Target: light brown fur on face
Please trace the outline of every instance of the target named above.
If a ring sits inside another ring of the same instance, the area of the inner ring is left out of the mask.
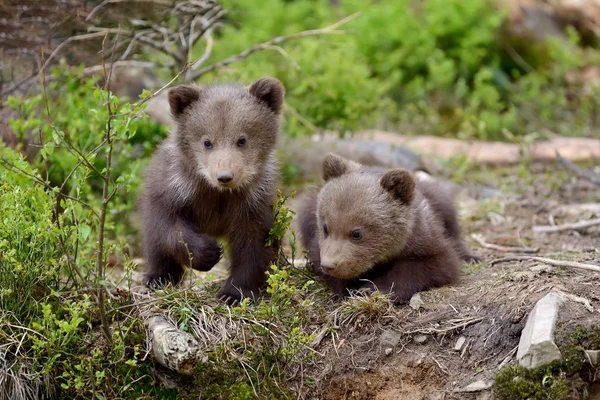
[[[476,259],[466,248],[460,237],[460,231],[455,211],[449,196],[441,190],[434,180],[423,180],[402,169],[386,169],[362,166],[329,153],[323,163],[324,187],[317,193],[308,193],[300,202],[297,221],[302,244],[309,252],[312,266],[339,295],[347,295],[350,289],[366,288],[377,289],[391,294],[395,302],[409,299],[415,292],[455,282],[461,260],[470,261]]]
[[[264,110],[257,107],[255,93],[264,96],[264,105],[280,107],[279,96],[283,96],[283,92],[277,93],[267,92],[267,89],[278,90],[280,86],[268,86],[261,80],[244,91],[235,86],[220,86],[205,88],[194,86],[181,86],[168,93],[173,112],[178,135],[177,141],[180,149],[192,164],[197,173],[216,189],[223,190],[248,187],[254,183],[258,173],[257,166],[264,164],[273,151],[276,141],[279,127],[277,119],[264,118]]]

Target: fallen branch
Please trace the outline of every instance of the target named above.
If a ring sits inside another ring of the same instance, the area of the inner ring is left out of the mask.
[[[568,293],[556,288],[553,288],[553,290],[565,298],[581,304],[590,312],[591,312],[595,311],[589,300],[585,298],[569,293]]]
[[[583,269],[592,271],[596,272],[600,272],[600,266],[570,261],[562,261],[539,257],[533,256],[511,256],[491,261],[492,266],[496,264],[514,261],[536,261],[550,265],[560,267],[567,267]]]
[[[286,36],[280,36],[263,43],[251,47],[238,54],[204,68],[196,71],[185,80],[188,82],[194,81],[206,73],[225,67],[230,64],[243,60],[255,52],[268,49],[272,49],[278,45],[293,39],[295,39],[326,34],[339,34],[345,32],[338,30],[339,27],[353,20],[359,16],[361,12],[357,12],[341,20],[330,26],[324,28],[304,31]]]
[[[445,328],[438,329],[433,327],[428,327],[418,328],[413,330],[401,332],[401,333],[406,334],[412,334],[419,333],[428,335],[437,334],[442,334],[460,329],[465,328],[470,325],[480,322],[485,318],[482,317],[478,317],[474,318],[468,319],[463,319],[448,321],[444,321],[450,324],[450,326]]]
[[[595,184],[596,185],[600,186],[600,176],[591,171],[584,169],[565,159],[560,155],[558,151],[556,151],[556,154],[558,162],[579,176]]]
[[[150,347],[155,360],[165,367],[182,374],[191,374],[194,370],[194,366],[199,354],[199,345],[195,338],[190,334],[178,329],[162,316],[154,316],[147,321],[148,337],[151,343]]]
[[[486,242],[482,235],[472,234],[471,237],[474,240],[480,245],[485,248],[504,252],[513,253],[535,253],[539,252],[539,248],[518,247],[512,246],[502,246]]]
[[[573,223],[568,223],[554,226],[550,225],[537,225],[532,228],[534,232],[539,233],[558,232],[570,230],[581,230],[586,229],[593,226],[600,225],[600,218],[596,218],[594,219],[580,221]]]

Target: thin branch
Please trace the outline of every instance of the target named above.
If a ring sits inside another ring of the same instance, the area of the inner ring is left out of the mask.
[[[581,230],[586,229],[590,227],[600,225],[600,218],[593,219],[580,221],[573,223],[568,223],[554,226],[550,225],[546,225],[540,226],[537,225],[532,228],[534,232],[539,233],[558,232],[572,230]]]
[[[154,48],[167,54],[176,60],[181,62],[185,60],[180,54],[170,48],[165,44],[160,43],[148,37],[143,35],[138,38],[138,40]]]
[[[43,65],[41,69],[40,73],[44,71],[64,46],[73,41],[77,41],[84,40],[93,39],[105,36],[107,32],[104,29],[104,31],[73,36],[68,38],[55,48]]]
[[[195,70],[205,63],[211,56],[214,42],[212,35],[212,29],[208,29],[205,36],[207,41],[205,50],[202,56],[198,60],[194,62],[187,74],[186,78],[186,82],[192,82],[191,75],[190,77],[191,72]]]
[[[252,54],[259,51],[272,48],[272,47],[294,39],[327,34],[343,34],[345,31],[336,30],[341,26],[357,18],[361,13],[357,12],[341,20],[330,26],[321,29],[309,30],[300,32],[286,36],[280,36],[263,43],[251,47],[236,55],[197,71],[190,75],[190,81],[194,81],[206,73],[222,68],[230,64],[243,60]]]
[[[518,247],[512,246],[502,246],[491,243],[486,242],[483,236],[478,234],[472,234],[471,237],[474,240],[480,245],[485,248],[504,252],[515,253],[535,253],[539,252],[539,248]]]
[[[560,155],[558,151],[556,151],[557,160],[564,166],[575,173],[579,176],[591,182],[596,185],[600,186],[600,176],[599,176],[591,171],[586,170],[582,168],[567,160]]]
[[[562,261],[539,257],[533,256],[511,256],[491,261],[492,266],[496,264],[514,261],[536,261],[550,265],[560,267],[566,267],[583,269],[592,271],[596,272],[600,272],[600,266],[570,261]]]
[[[125,68],[123,67],[132,68],[155,68],[156,64],[152,62],[139,61],[129,60],[121,60],[113,63],[108,64],[109,68]],[[103,71],[104,67],[103,65],[97,65],[95,66],[88,67],[83,70],[83,75],[91,75],[97,72]]]

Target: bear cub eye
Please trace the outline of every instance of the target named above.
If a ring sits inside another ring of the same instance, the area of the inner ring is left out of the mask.
[[[238,147],[242,147],[246,144],[247,140],[245,137],[240,137],[238,140],[237,145]]]
[[[354,230],[352,233],[352,238],[355,240],[361,240],[362,238],[362,232],[361,234],[360,230]]]
[[[327,226],[326,224],[323,225],[323,230],[326,237],[328,235],[328,231]]]
[[[210,140],[206,139],[203,143],[205,148],[208,149],[212,149],[213,146]]]

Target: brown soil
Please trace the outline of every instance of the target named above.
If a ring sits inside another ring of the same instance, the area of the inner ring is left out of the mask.
[[[590,312],[580,303],[570,302],[561,313],[561,325],[567,327],[600,325],[600,274],[579,269],[545,266],[535,261],[513,262],[490,265],[491,261],[511,254],[482,248],[469,235],[478,233],[489,243],[505,246],[532,247],[540,248],[536,256],[600,265],[600,225],[580,232],[534,233],[531,226],[575,221],[594,217],[593,213],[576,211],[568,206],[581,203],[600,203],[600,188],[578,178],[558,165],[537,164],[499,169],[483,167],[468,171],[462,181],[463,187],[490,186],[500,189],[503,195],[479,200],[461,193],[458,203],[467,241],[485,261],[474,265],[464,265],[461,281],[457,285],[422,293],[423,306],[416,311],[407,304],[399,306],[374,321],[357,318],[350,324],[330,324],[333,330],[314,346],[317,354],[291,382],[301,399],[362,399],[388,400],[395,399],[422,400],[495,399],[491,387],[472,393],[461,391],[470,384],[479,380],[491,386],[497,372],[501,367],[514,364],[521,331],[535,302],[554,288],[589,300],[595,311]],[[590,387],[590,399],[600,399],[600,386],[596,383]],[[226,274],[223,262],[210,272],[218,278]],[[459,351],[453,349],[460,336],[466,340]]]
[[[393,314],[370,323],[357,322],[351,327],[337,327],[335,337],[327,336],[316,349],[322,355],[305,374],[315,377],[316,384],[308,390],[306,398],[325,399],[403,399],[411,400],[494,399],[491,389],[470,393],[459,391],[479,379],[491,384],[499,367],[515,363],[516,348],[528,313],[536,302],[553,288],[588,299],[594,308],[592,313],[578,303],[569,304],[563,326],[589,326],[600,323],[600,274],[562,267],[541,267],[539,262],[511,262],[490,266],[489,261],[506,256],[503,252],[479,248],[478,244],[468,239],[475,251],[485,259],[485,263],[464,266],[461,284],[421,294],[425,305],[417,312],[407,305],[397,307]],[[477,233],[484,236],[487,242],[508,246],[540,247],[536,255],[555,259],[600,264],[600,227],[590,228],[586,231],[537,234],[532,232],[531,225],[547,225],[551,214],[557,223],[589,218],[587,213],[566,215],[558,207],[576,203],[600,201],[600,188],[578,179],[556,166],[530,166],[529,174],[519,178],[520,169],[473,171],[472,184],[498,180],[501,187],[518,195],[508,199],[499,198],[483,201],[464,199],[460,202],[466,234]],[[466,339],[460,352],[453,349],[460,336]],[[591,398],[600,398],[600,389],[597,384],[592,387]],[[420,345],[414,339],[423,334],[427,341]],[[395,337],[398,344],[391,346],[388,337]]]

